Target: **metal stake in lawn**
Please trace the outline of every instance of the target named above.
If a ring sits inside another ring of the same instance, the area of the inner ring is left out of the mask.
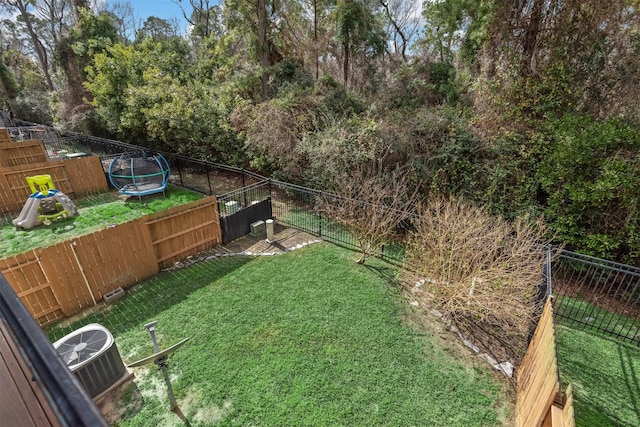
[[[177,414],[182,418],[184,417],[177,404],[172,388],[168,372],[167,360],[168,355],[184,344],[189,338],[184,339],[176,344],[162,351],[160,351],[155,334],[155,327],[158,321],[154,321],[144,325],[144,326],[150,333],[154,348],[155,354],[128,365],[128,367],[135,367],[144,365],[152,362],[156,364],[162,372],[167,386],[168,394],[171,405],[171,410]]]

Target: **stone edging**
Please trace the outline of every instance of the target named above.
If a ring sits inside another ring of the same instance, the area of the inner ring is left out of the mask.
[[[449,327],[450,331],[457,335],[464,345],[466,346],[476,353],[479,357],[483,359],[495,369],[499,371],[509,378],[512,378],[514,371],[514,367],[510,361],[501,362],[501,363],[487,353],[481,353],[480,348],[464,336],[448,319],[444,318],[443,314],[433,308],[430,312],[432,314],[440,319]],[[436,282],[431,279],[421,279],[414,286],[413,292],[427,282]],[[425,310],[416,299],[410,302],[410,304],[415,307],[419,307]]]

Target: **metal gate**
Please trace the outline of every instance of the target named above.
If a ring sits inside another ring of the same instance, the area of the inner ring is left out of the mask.
[[[269,181],[267,180],[231,192],[217,197],[218,201],[218,208],[220,215],[220,224],[222,235],[222,243],[226,244],[238,238],[246,235],[250,233],[251,224],[257,221],[264,220],[272,218],[272,205]]]

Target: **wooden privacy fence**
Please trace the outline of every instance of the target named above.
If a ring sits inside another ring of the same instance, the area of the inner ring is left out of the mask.
[[[30,164],[47,162],[47,155],[41,140],[26,140],[28,141],[14,142],[8,142],[0,143],[0,167],[6,167],[21,166]]]
[[[0,143],[6,143],[11,142],[11,137],[8,129],[6,128],[0,128]]]
[[[127,288],[158,273],[160,268],[221,242],[221,237],[216,200],[213,196],[198,201],[87,235],[68,240],[52,246],[0,260],[0,271],[11,285],[34,318],[42,325],[74,314],[83,309],[97,305],[106,294],[119,287]]]
[[[535,427],[539,426],[574,427],[573,403],[571,387],[568,388],[563,399],[560,390],[555,343],[555,335],[552,306],[550,297],[546,302],[543,312],[518,372],[517,382],[516,427]]]
[[[170,266],[176,261],[187,257],[222,242],[216,196],[211,196],[204,199],[182,206],[178,206],[168,210],[150,215],[145,218],[145,223],[158,266],[162,268]]]
[[[91,193],[107,191],[108,187],[99,157],[95,156],[90,156],[71,159],[59,160],[20,166],[6,167],[0,167],[0,213],[12,213],[20,211],[26,200],[32,194],[25,177],[44,174],[51,175],[55,187],[72,198],[82,197]]]

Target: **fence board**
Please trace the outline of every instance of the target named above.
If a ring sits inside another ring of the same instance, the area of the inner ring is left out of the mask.
[[[573,401],[573,397],[572,388],[570,384],[565,393],[565,397],[566,397],[564,406],[563,411],[563,423],[562,427],[575,427],[575,423]]]
[[[216,197],[210,197],[195,202],[151,215],[133,221],[59,243],[55,245],[0,260],[0,269],[28,309],[41,324],[74,314],[85,308],[91,307],[100,302],[105,294],[119,287],[126,288],[158,273],[160,265],[171,265],[177,258],[181,259],[221,242]]]
[[[99,157],[95,156],[52,161],[23,166],[7,167],[0,167],[0,213],[16,213],[21,209],[27,198],[32,194],[26,181],[26,177],[43,174],[51,175],[56,188],[65,193],[72,198],[108,190],[108,184]]]
[[[64,314],[51,285],[50,281],[40,262],[41,258],[34,250],[8,258],[0,260],[0,270],[24,304],[33,317],[41,324],[45,324],[63,317]]]
[[[16,212],[20,210],[24,204],[27,198],[31,195],[31,191],[26,181],[26,177],[31,176],[45,174],[51,175],[53,181],[56,188],[73,198],[73,194],[71,183],[66,173],[63,161],[50,161],[52,162],[34,164],[25,166],[6,168],[0,168],[0,175],[4,175],[6,182],[6,187],[5,192],[9,193],[7,199],[1,201],[3,207],[2,212]]]
[[[103,170],[102,165],[98,156],[89,156],[63,160],[66,172],[71,184],[75,197],[83,197],[89,194],[106,191],[108,190],[108,186],[105,174]]]
[[[28,165],[36,163],[42,163],[47,161],[47,155],[41,140],[29,140],[25,141],[0,143],[0,167],[10,167]]]
[[[10,168],[0,168],[0,172],[5,174],[7,180],[11,188],[15,193],[18,198],[25,198],[32,194],[26,181],[26,177],[30,176],[46,174],[50,175],[54,183],[55,188],[68,194],[74,193],[70,181],[66,173],[63,161],[59,160]]]
[[[534,427],[538,426],[573,427],[573,413],[571,392],[570,387],[567,392],[568,397],[564,409],[553,404],[560,396],[555,344],[555,334],[551,299],[548,298],[534,334],[518,372],[516,412],[516,426],[521,427]]]
[[[516,420],[518,426],[540,426],[545,419],[549,410],[559,391],[555,346],[555,342],[551,301],[547,300],[536,330],[518,372],[518,388],[516,410]]]
[[[48,247],[41,250],[42,265],[44,270],[49,278],[53,289],[57,297],[65,316],[69,316],[79,311],[84,308],[93,306],[92,300],[78,265],[71,250],[72,241],[66,241],[53,246]]]
[[[157,214],[150,215],[146,219],[146,223],[159,267],[167,267],[171,265],[177,260],[185,258],[221,242],[221,237],[216,198],[212,196],[195,202],[166,211],[164,217]]]
[[[0,128],[0,143],[4,143],[11,142],[11,137],[8,129],[6,128]]]
[[[103,295],[119,287],[126,287],[157,274],[158,270],[155,256],[150,242],[140,238],[141,234],[138,228],[146,226],[142,221],[136,220],[85,236],[76,239],[77,245],[74,247],[79,263],[83,268],[91,287],[94,297],[98,300],[102,299]]]
[[[47,273],[52,279],[52,283],[60,302],[63,313],[68,317],[85,308],[93,306],[100,302],[105,294],[119,287],[128,287],[158,273],[157,263],[149,240],[142,229],[146,227],[143,221],[136,220],[64,242],[42,250],[43,265]]]
[[[20,209],[21,207],[20,202],[16,198],[15,194],[11,189],[7,180],[4,174],[0,172],[0,213],[10,213]],[[23,205],[26,199],[22,201]]]

